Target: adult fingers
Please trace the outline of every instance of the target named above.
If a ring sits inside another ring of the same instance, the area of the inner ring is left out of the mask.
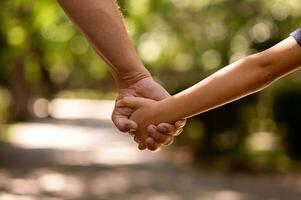
[[[126,107],[134,109],[138,108],[144,105],[145,101],[145,99],[140,97],[124,97],[123,99],[119,100],[116,104],[117,107]]]
[[[147,149],[149,149],[151,151],[159,151],[161,149],[161,145],[157,143],[154,139],[149,137],[149,138],[146,139],[146,143]]]
[[[133,138],[136,143],[139,144],[141,143],[141,141],[135,134]]]
[[[138,149],[141,150],[141,151],[146,149],[147,147],[145,143],[140,142],[138,146]]]
[[[138,149],[141,150],[145,150],[147,148],[146,144],[142,141],[141,141],[137,135],[136,136],[134,132],[133,135],[132,134],[134,140],[138,145]]]
[[[129,119],[128,116],[122,115],[118,113],[114,112],[112,115],[112,120],[115,125],[118,129],[119,131],[124,132],[128,132],[132,130],[137,130],[138,126],[137,123]]]
[[[173,139],[173,136],[167,135],[168,134],[163,134],[157,131],[156,127],[152,125],[151,125],[149,126],[148,126],[147,130],[150,137],[154,139],[155,142],[163,145],[167,145],[170,144]]]

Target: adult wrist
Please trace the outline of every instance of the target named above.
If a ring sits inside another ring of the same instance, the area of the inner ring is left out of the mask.
[[[141,80],[146,78],[150,78],[152,77],[150,73],[146,70],[142,70],[144,71],[134,71],[119,73],[117,79],[117,84],[119,89],[127,88],[135,84]]]

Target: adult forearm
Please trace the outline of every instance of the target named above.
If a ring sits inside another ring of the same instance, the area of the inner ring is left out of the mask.
[[[108,65],[119,87],[122,87],[135,82],[151,75],[149,73],[145,68],[137,54],[128,36],[122,17],[115,0],[58,0],[58,1],[72,21],[77,25],[87,38],[96,51],[104,60]]]

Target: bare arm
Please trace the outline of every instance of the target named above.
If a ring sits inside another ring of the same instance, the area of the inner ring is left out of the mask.
[[[117,84],[120,88],[136,82],[146,77],[150,77],[149,73],[144,66],[137,54],[129,38],[117,5],[115,0],[57,0],[70,18],[80,29],[85,35],[96,51],[105,61],[108,65]]]
[[[195,85],[173,96],[158,102],[139,98],[128,98],[121,102],[120,105],[133,108],[134,112],[130,118],[139,124],[138,136],[144,141],[147,136],[145,129],[148,124],[157,124],[163,121],[171,123],[180,118],[187,118],[202,113],[256,92],[265,88],[274,81],[291,72],[298,69],[301,64],[301,48],[297,42],[291,36],[273,47],[263,52],[246,57],[222,69]],[[157,140],[159,141],[163,138],[158,136]]]
[[[69,17],[78,27],[84,34],[96,51],[104,60],[108,65],[118,87],[118,94],[117,101],[126,97],[134,96],[147,98],[155,100],[161,100],[168,97],[169,95],[166,90],[153,80],[150,74],[143,64],[136,52],[130,40],[117,4],[115,0],[58,0],[58,1]],[[137,124],[128,118],[128,114],[126,109],[120,109],[115,106],[112,116],[112,120],[118,129],[124,133],[137,128]],[[171,139],[180,132],[185,124],[185,120],[177,121],[176,125],[163,123],[158,125],[157,133],[164,135],[166,134],[169,139]],[[148,147],[155,150],[160,147],[160,144],[152,142]],[[159,127],[167,127],[165,130]],[[140,146],[141,150],[146,147]]]
[[[261,90],[268,86],[269,84],[295,70],[301,65],[301,48],[293,38],[289,37],[273,47],[260,53],[249,56],[234,63],[224,68],[195,85],[176,95],[156,103],[155,109],[157,106],[161,117],[156,118],[156,122],[163,120],[167,122],[171,122],[179,118],[186,118],[212,109]]]

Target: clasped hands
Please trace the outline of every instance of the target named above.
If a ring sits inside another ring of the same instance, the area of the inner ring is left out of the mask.
[[[180,120],[173,124],[163,123],[153,124],[154,120],[157,116],[153,116],[149,109],[154,102],[162,100],[170,96],[165,89],[150,77],[148,77],[126,86],[119,89],[119,93],[112,116],[112,121],[120,131],[130,133],[138,144],[138,148],[141,150],[148,149],[155,152],[165,145],[170,145],[173,141],[175,136],[179,135],[186,123],[186,120]]]

